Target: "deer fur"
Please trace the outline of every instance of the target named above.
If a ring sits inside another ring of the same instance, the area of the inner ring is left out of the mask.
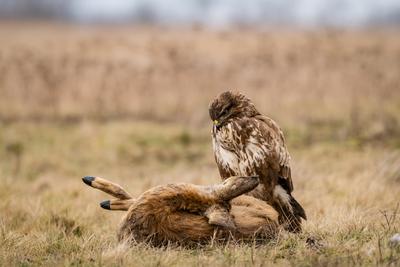
[[[123,218],[118,231],[118,241],[147,242],[153,245],[158,246],[169,243],[175,243],[183,245],[191,245],[202,244],[213,239],[225,241],[231,238],[245,240],[256,238],[271,238],[276,234],[278,225],[278,214],[273,207],[251,196],[243,195],[256,187],[259,182],[258,177],[246,177],[234,176],[217,185],[203,186],[181,183],[158,186],[148,190],[135,199],[120,186],[109,181],[98,177],[84,177],[83,182],[95,188],[114,196],[116,199],[101,202],[100,207],[111,210],[122,210],[127,211]]]

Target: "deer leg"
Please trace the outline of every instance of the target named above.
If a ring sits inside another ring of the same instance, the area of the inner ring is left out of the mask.
[[[254,176],[245,177],[239,176],[232,176],[224,181],[223,183],[215,186],[214,190],[214,194],[219,202],[223,204],[216,204],[209,207],[204,214],[208,219],[210,224],[220,226],[232,230],[236,229],[233,217],[229,212],[229,205],[228,201],[250,191],[258,185],[259,181],[258,177]],[[223,205],[224,202],[228,205]]]
[[[97,177],[87,176],[82,178],[83,182],[88,185],[92,187],[100,190],[117,198],[121,200],[132,199],[132,196],[127,192],[120,186],[105,179],[104,179]]]
[[[236,228],[234,221],[230,213],[227,208],[217,204],[215,204],[207,209],[204,214],[204,216],[208,218],[208,223],[212,225],[215,225],[220,226],[229,230],[235,230]]]
[[[218,199],[224,201],[228,201],[234,198],[251,191],[259,185],[259,180],[258,176],[233,176],[228,178],[221,184],[216,185],[214,189],[214,193]]]
[[[136,200],[134,199],[123,199],[125,200],[117,199],[114,199],[110,200],[106,200],[100,203],[100,205],[103,209],[112,210],[116,210],[127,211],[130,207]]]

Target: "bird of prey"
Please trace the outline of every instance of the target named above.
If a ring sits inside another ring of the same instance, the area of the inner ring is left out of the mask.
[[[227,91],[220,94],[210,103],[209,114],[213,123],[212,135],[214,155],[222,179],[237,175],[246,176],[257,175],[260,179],[260,185],[248,194],[265,201],[276,209],[279,214],[279,221],[286,230],[293,232],[301,232],[301,218],[306,219],[305,211],[292,195],[293,187],[290,164],[290,156],[285,144],[285,139],[282,131],[276,122],[260,113],[250,99],[238,92]]]

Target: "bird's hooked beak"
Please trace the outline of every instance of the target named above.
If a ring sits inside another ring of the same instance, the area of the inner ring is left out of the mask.
[[[213,120],[213,134],[215,135],[216,133],[219,129],[221,125],[219,121],[217,120]]]

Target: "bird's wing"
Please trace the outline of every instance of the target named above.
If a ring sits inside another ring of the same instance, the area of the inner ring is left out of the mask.
[[[279,177],[278,183],[289,193],[293,191],[293,185],[291,176],[290,159],[290,155],[286,147],[285,143],[285,139],[282,131],[275,121],[263,115],[260,115],[255,117],[259,123],[260,131],[269,139],[267,139],[270,144],[270,151],[268,159],[270,165],[275,166],[278,171]]]

